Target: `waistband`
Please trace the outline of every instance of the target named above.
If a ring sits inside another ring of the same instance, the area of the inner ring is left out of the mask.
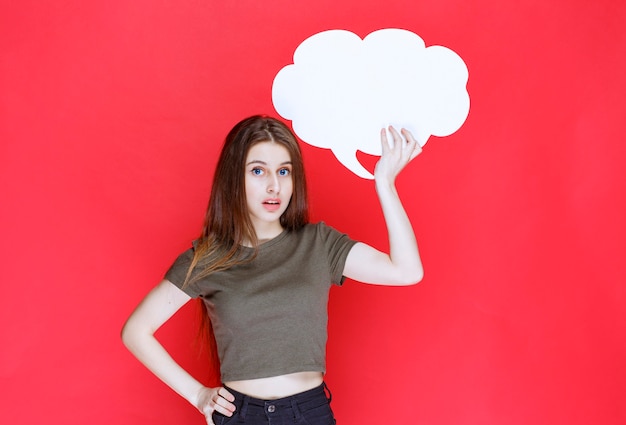
[[[265,412],[272,413],[289,408],[298,418],[301,413],[324,404],[330,403],[332,396],[325,382],[312,389],[286,397],[277,399],[261,399],[249,396],[239,392],[225,385],[224,386],[235,398],[234,404],[237,408],[238,413],[241,417],[245,417],[249,409],[254,410],[262,409]]]

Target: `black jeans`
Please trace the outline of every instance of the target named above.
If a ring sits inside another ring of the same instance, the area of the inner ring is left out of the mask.
[[[233,425],[237,424],[256,425],[332,425],[336,424],[333,413],[330,407],[332,396],[325,383],[318,387],[287,397],[274,400],[266,400],[254,398],[238,392],[226,387],[235,397],[236,410],[231,418],[215,412],[212,417],[215,425]]]

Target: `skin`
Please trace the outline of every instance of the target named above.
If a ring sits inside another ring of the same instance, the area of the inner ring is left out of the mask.
[[[390,145],[385,129],[381,130],[382,155],[374,171],[376,188],[388,229],[390,252],[385,253],[361,242],[354,245],[347,257],[343,275],[351,279],[370,284],[403,286],[417,283],[423,278],[423,270],[413,229],[398,196],[395,186],[395,179],[404,167],[422,151],[410,132],[403,129],[400,134],[392,127],[388,127],[394,141]],[[230,417],[235,410],[233,395],[223,387],[210,388],[204,386],[175,362],[154,336],[155,331],[189,301],[190,297],[170,282],[164,279],[141,302],[129,318],[122,331],[123,342],[140,361],[169,386],[193,405],[205,416],[208,425],[213,425],[212,416],[214,410]],[[245,182],[247,205],[257,236],[261,242],[277,236],[283,231],[278,218],[286,209],[293,191],[290,158],[285,148],[272,142],[261,142],[250,148],[246,160]],[[323,377],[320,372],[300,372],[292,374],[266,378],[224,383],[229,387],[258,398],[268,399],[284,397],[310,389],[321,384]]]
[[[290,155],[286,148],[279,144],[270,142],[262,142],[251,147],[247,155],[245,173],[245,187],[248,211],[255,229],[259,241],[271,239],[279,235],[283,230],[279,221],[280,217],[287,208],[293,192],[293,184],[291,174],[292,165]]]

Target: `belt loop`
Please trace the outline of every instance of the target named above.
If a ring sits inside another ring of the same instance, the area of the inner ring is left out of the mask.
[[[325,393],[327,393],[326,397],[327,397],[329,404],[332,400],[332,394],[325,381],[323,383],[323,388],[324,386]]]
[[[250,397],[244,394],[241,407],[239,413],[240,418],[243,420],[245,420],[245,418],[249,402]]]
[[[291,399],[291,404],[294,416],[294,423],[298,423],[301,421],[302,417],[301,413],[298,407],[298,404],[294,396]]]

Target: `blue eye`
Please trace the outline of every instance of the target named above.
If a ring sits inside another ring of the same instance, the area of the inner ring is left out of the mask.
[[[282,176],[288,176],[290,174],[290,170],[286,168],[284,168],[279,170],[279,175]]]
[[[251,171],[253,175],[261,175],[263,174],[263,170],[259,168],[253,168]]]

